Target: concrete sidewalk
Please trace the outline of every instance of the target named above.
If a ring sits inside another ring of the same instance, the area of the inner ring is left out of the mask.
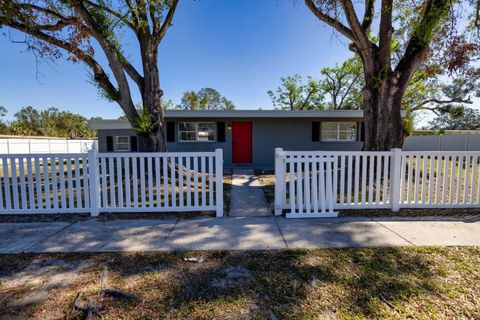
[[[284,218],[266,217],[222,218],[204,218],[192,219],[138,220],[124,220],[98,221],[94,219],[76,222],[12,223],[0,223],[0,253],[43,252],[89,252],[134,251],[191,250],[251,250],[297,248],[358,247],[385,246],[480,246],[480,221],[478,217],[457,219],[436,217],[419,219],[407,218],[337,218],[288,220]]]

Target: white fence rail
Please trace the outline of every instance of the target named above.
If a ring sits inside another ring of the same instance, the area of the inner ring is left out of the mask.
[[[21,154],[0,156],[0,214],[20,213],[72,213],[91,212],[92,217],[101,212],[163,212],[186,211],[216,211],[217,216],[223,216],[223,168],[222,151],[219,149],[214,152],[190,153],[98,153],[93,149],[89,153],[67,154]]]
[[[329,176],[328,172],[324,173],[313,169],[325,162],[325,159],[331,159],[332,164],[330,168],[332,178],[331,191],[333,195],[333,205],[326,199],[326,205],[338,209],[361,209],[390,208],[394,211],[404,208],[459,208],[480,207],[480,152],[405,152],[399,149],[385,152],[289,152],[277,149],[275,167],[276,182],[275,197],[275,211],[278,216],[286,208],[287,216],[306,217],[318,216],[315,209],[317,205],[311,199],[316,196],[317,189],[313,189],[312,185],[323,184],[322,179]],[[294,180],[290,172],[294,172]],[[318,205],[322,206],[322,198]],[[299,215],[298,207],[302,210]]]
[[[78,139],[29,139],[9,138],[0,139],[0,154],[40,154],[63,153],[61,154],[70,153],[85,153],[92,149],[97,149],[97,140]]]

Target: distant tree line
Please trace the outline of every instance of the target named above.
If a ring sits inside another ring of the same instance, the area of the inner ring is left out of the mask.
[[[175,103],[171,100],[162,100],[161,104],[162,104],[165,110],[211,110],[226,111],[235,110],[236,108],[233,102],[222,95],[214,88],[207,87],[196,91],[193,90],[185,91],[179,103]],[[139,119],[136,123],[137,130],[142,127],[149,127],[149,123],[151,119],[146,108],[141,103],[137,103],[136,108],[139,115]],[[125,114],[118,118],[128,120]]]
[[[96,136],[96,132],[89,127],[87,119],[81,115],[66,111],[61,111],[56,108],[49,108],[45,110],[38,110],[31,106],[25,107],[16,112],[12,121],[6,121],[5,117],[7,113],[7,109],[0,105],[0,134],[26,136],[39,136],[62,137],[74,139],[75,138],[90,138]]]
[[[460,110],[456,113],[446,113],[439,116],[429,122],[429,129],[436,130],[480,130],[480,114],[479,110],[474,109],[470,108],[465,108],[462,110]]]
[[[308,76],[305,81],[299,74],[281,78],[281,85],[274,91],[271,90],[266,93],[270,96],[274,108],[280,110],[331,110],[360,109],[362,105],[362,101],[361,90],[363,86],[362,75],[362,67],[357,58],[351,58],[340,64],[336,64],[333,68],[323,68],[320,72],[320,79],[317,80],[310,76]]]
[[[223,96],[216,90],[212,88],[206,87],[208,88],[203,88],[198,91],[194,91],[192,90],[184,92],[183,96],[181,100],[180,104],[175,104],[170,100],[164,102],[165,109],[176,110],[223,110],[227,111],[230,110],[234,110],[236,107],[232,101]]]

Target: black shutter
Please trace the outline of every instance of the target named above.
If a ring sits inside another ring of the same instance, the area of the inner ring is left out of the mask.
[[[217,142],[225,142],[225,122],[217,122]]]
[[[312,140],[313,142],[317,142],[320,141],[320,123],[321,122],[316,121],[312,122]]]
[[[365,126],[363,120],[360,124],[360,137],[359,141],[364,141],[365,139]]]
[[[137,136],[131,136],[130,139],[130,151],[135,152],[139,151],[138,150]]]
[[[168,122],[166,123],[167,127],[167,133],[166,131],[167,137],[167,142],[175,142],[175,122]]]
[[[106,146],[107,152],[111,152],[115,150],[112,149],[114,149],[113,144],[113,137],[111,136],[107,136],[106,139]]]

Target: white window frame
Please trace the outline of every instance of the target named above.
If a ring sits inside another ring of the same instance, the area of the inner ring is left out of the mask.
[[[178,141],[184,143],[209,143],[216,142],[217,140],[217,123],[213,121],[182,121],[177,123],[177,128],[178,134],[177,132]],[[212,140],[200,140],[199,137],[199,132],[206,132],[198,129],[198,124],[200,123],[213,124],[213,130],[211,131],[205,131],[208,132],[213,132],[214,139]],[[184,132],[195,133],[196,139],[197,140],[185,140],[181,139],[181,133]],[[195,128],[195,130],[181,130],[180,128],[181,124],[185,124],[184,123],[194,124]]]
[[[358,123],[354,121],[323,121],[320,130],[320,139],[321,141],[330,142],[338,141],[349,142],[353,142],[358,140]],[[347,139],[341,139],[340,133],[351,133],[351,131],[349,130],[340,130],[340,125],[346,123],[350,124],[351,123],[355,125],[355,136],[353,140]],[[336,125],[336,130],[324,130],[323,124],[325,123],[331,123],[329,124],[335,123]],[[325,139],[324,136],[324,131],[327,132],[335,132],[336,134],[336,139]]]
[[[114,151],[117,152],[127,152],[131,151],[131,137],[129,136],[114,136]],[[127,149],[121,148],[119,148],[119,145],[124,145],[127,143],[123,142],[120,143],[118,142],[119,138],[127,138],[128,140],[128,145]]]

